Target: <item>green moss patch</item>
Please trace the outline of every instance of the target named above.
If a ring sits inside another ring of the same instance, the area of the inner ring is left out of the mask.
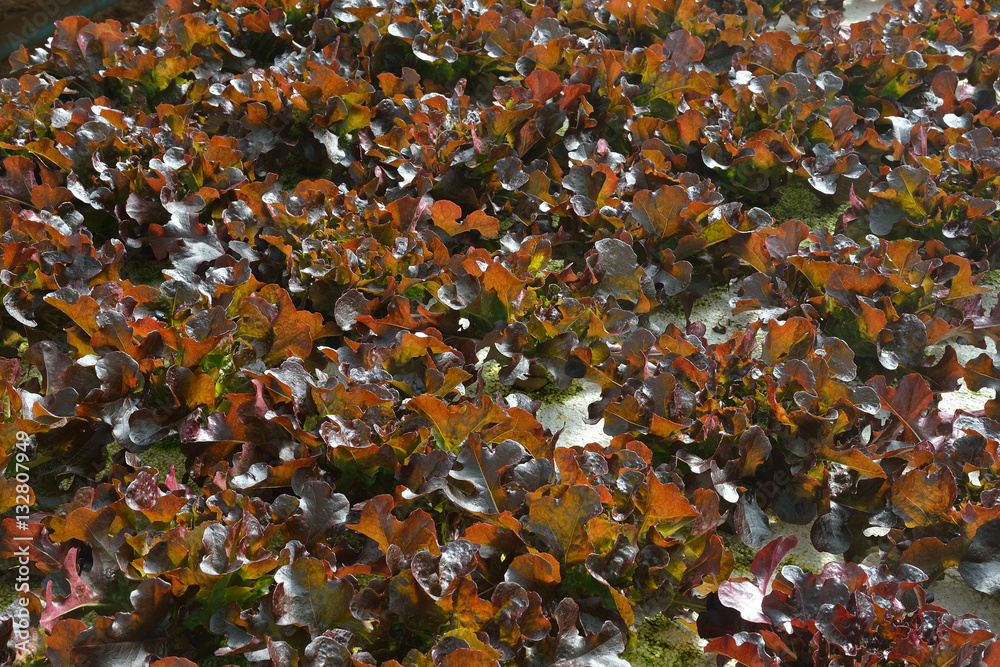
[[[159,260],[147,255],[139,255],[128,258],[123,266],[123,272],[133,284],[140,284],[152,287],[158,287],[166,280],[162,272],[173,267],[169,260]]]
[[[559,389],[552,383],[547,384],[538,390],[528,394],[530,398],[541,401],[548,404],[555,403],[561,403],[583,391],[583,385],[581,380],[575,380],[567,389]]]
[[[703,650],[695,644],[683,641],[686,629],[678,622],[661,614],[644,620],[638,629],[637,638],[634,648],[623,657],[634,667],[685,667],[709,664]],[[692,638],[697,637],[691,633]]]
[[[156,468],[160,475],[159,478],[162,483],[171,468],[174,465],[179,480],[186,469],[186,457],[181,453],[179,439],[175,436],[171,436],[153,445],[148,450],[138,455],[143,465]],[[107,448],[107,460],[104,468],[98,478],[99,479],[106,477],[112,467],[112,456],[123,448],[116,442],[112,442]]]
[[[801,220],[812,229],[816,229],[824,227],[834,234],[843,214],[848,209],[850,205],[833,206],[825,203],[807,183],[795,183],[782,188],[780,199],[774,204],[766,208],[778,224],[793,219]]]
[[[1000,269],[995,269],[985,273],[980,280],[978,284],[985,286],[990,286],[996,289],[1000,290]]]
[[[181,453],[179,439],[174,435],[155,444],[139,456],[144,465],[154,467],[158,470],[162,479],[167,475],[171,467],[174,466],[179,478],[186,468],[186,456]]]
[[[527,392],[503,384],[499,378],[500,364],[494,360],[488,360],[483,364],[482,371],[486,394],[492,397],[498,392],[504,395],[514,392],[524,393],[533,400],[537,400],[547,404],[560,403],[582,392],[584,388],[582,381],[575,380],[571,386],[565,389],[559,389],[551,380],[536,390]]]

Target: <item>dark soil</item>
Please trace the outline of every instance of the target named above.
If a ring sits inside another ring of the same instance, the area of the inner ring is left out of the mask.
[[[139,23],[153,10],[154,4],[152,0],[125,0],[112,7],[96,14],[89,18],[96,22],[113,19],[125,24],[133,22]]]
[[[95,13],[90,13],[94,3],[90,0],[0,0],[0,46],[5,46],[11,38],[26,32],[25,27],[33,22],[37,25],[41,22],[51,23],[71,15],[84,15],[96,22],[114,19],[124,24],[134,22],[140,22],[153,10],[154,0],[124,0],[105,10]],[[0,78],[10,75],[10,65],[4,57],[0,63]],[[30,47],[44,45],[44,40],[40,43],[24,45]]]

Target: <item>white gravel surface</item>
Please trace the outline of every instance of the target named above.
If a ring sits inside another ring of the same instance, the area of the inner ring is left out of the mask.
[[[968,389],[964,380],[959,380],[960,386],[959,390],[942,395],[939,408],[942,412],[953,413],[960,409],[967,411],[974,411],[983,409],[987,401],[995,398],[996,391],[989,389],[985,389],[975,392]],[[986,350],[969,345],[954,345],[958,363],[964,366],[968,362],[984,353],[995,355],[997,350],[992,340],[988,340]],[[944,351],[944,346],[935,346],[928,349],[928,353],[938,358]],[[983,299],[988,302],[987,309],[988,311],[996,301],[996,296],[991,294],[989,299]]]
[[[856,22],[868,20],[871,14],[880,11],[885,3],[880,0],[845,0],[844,5],[844,23],[848,24]]]
[[[540,408],[537,417],[542,424],[553,432],[563,429],[558,442],[559,446],[571,446],[584,445],[593,442],[606,446],[610,444],[611,437],[603,433],[603,420],[594,425],[586,424],[587,406],[600,398],[600,386],[589,382],[583,382],[581,391],[558,402],[547,402]]]

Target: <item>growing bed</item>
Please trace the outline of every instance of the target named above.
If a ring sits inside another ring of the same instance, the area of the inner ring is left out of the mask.
[[[46,48],[18,49],[0,86],[1,388],[3,399],[0,555],[5,569],[0,663],[177,667],[192,665],[633,667],[670,664],[1000,665],[1000,457],[997,271],[1000,254],[1000,9],[988,2],[901,0],[885,7],[753,0],[511,0],[490,5],[474,0],[166,0],[139,24],[64,19]]]

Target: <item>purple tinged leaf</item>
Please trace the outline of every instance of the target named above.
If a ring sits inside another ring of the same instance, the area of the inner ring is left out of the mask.
[[[744,620],[753,623],[770,624],[769,618],[762,611],[762,605],[764,598],[764,592],[754,583],[748,580],[731,579],[720,584],[718,592],[719,599],[722,604],[737,611]]]
[[[526,184],[530,179],[529,175],[524,171],[522,161],[516,157],[507,157],[496,161],[495,172],[502,186],[507,190],[512,191],[516,191]]]
[[[19,287],[10,290],[4,295],[3,302],[5,309],[11,317],[20,323],[28,327],[34,328],[38,325],[30,316],[29,309],[31,305],[29,296],[25,290]]]
[[[1000,519],[994,519],[985,523],[978,528],[967,553],[959,564],[959,572],[967,584],[972,588],[983,593],[994,596],[1000,595]]]
[[[836,503],[832,502],[830,511],[818,517],[812,526],[810,536],[813,546],[819,551],[837,554],[843,554],[850,548],[853,538],[848,522],[850,517],[849,510]]]
[[[746,491],[740,498],[734,511],[734,523],[737,534],[742,542],[752,549],[757,550],[762,548],[770,539],[772,535],[767,516],[759,507],[752,491]]]
[[[334,310],[334,317],[337,324],[343,331],[352,331],[359,316],[370,315],[375,304],[364,297],[362,293],[354,288],[346,291],[337,301]]]
[[[796,536],[787,536],[774,539],[756,554],[751,564],[751,573],[756,579],[759,587],[764,590],[772,579],[781,561],[794,549],[798,542]]]
[[[911,313],[906,313],[897,321],[889,324],[877,334],[876,343],[879,360],[882,366],[889,370],[895,370],[901,365],[909,369],[915,369],[920,367],[926,354],[926,349],[929,343],[926,326],[917,316]]]
[[[879,236],[886,236],[890,234],[895,224],[901,220],[903,216],[903,212],[898,208],[888,201],[881,200],[874,205],[869,213],[869,223],[871,232]]]
[[[609,621],[605,622],[597,634],[580,633],[579,605],[570,598],[564,598],[558,605],[553,613],[558,625],[558,631],[555,637],[548,636],[538,644],[536,654],[540,664],[548,664],[554,667],[629,667],[629,663],[619,657],[625,650],[624,640],[619,629]]]
[[[464,275],[453,282],[441,286],[437,293],[437,299],[452,310],[461,310],[469,307],[479,298],[482,291],[481,283],[474,276]]]
[[[508,467],[518,465],[527,455],[527,451],[514,440],[505,440],[492,448],[482,442],[478,435],[472,435],[463,446],[448,477],[448,484],[444,489],[445,496],[465,511],[487,514],[499,514],[506,510],[523,495],[523,491],[512,494],[502,484],[501,479]]]
[[[770,620],[763,612],[762,606],[767,589],[781,560],[796,546],[798,540],[794,535],[774,539],[756,555],[751,564],[752,581],[743,579],[731,579],[720,584],[718,592],[719,600],[726,606],[736,610],[744,620],[754,623],[770,624]]]
[[[177,602],[171,593],[171,585],[159,578],[148,578],[142,580],[129,597],[135,611],[115,613],[114,618],[102,616],[97,617],[92,626],[80,633],[73,645],[72,654],[75,664],[98,664],[109,667],[133,667],[140,664],[147,664],[152,655],[161,651],[166,623],[177,610]]]
[[[353,667],[356,663],[352,659],[351,649],[329,636],[321,635],[314,638],[305,649],[303,654],[304,664],[310,667]]]
[[[472,572],[476,566],[475,557],[481,546],[465,539],[447,543],[442,547],[440,557],[428,551],[420,551],[412,558],[411,567],[415,580],[433,599],[440,600],[450,595],[453,591],[458,579]]]
[[[289,518],[286,524],[291,535],[307,545],[326,536],[332,527],[343,524],[347,521],[350,505],[348,498],[342,494],[334,492],[332,487],[324,481],[313,480],[305,484],[299,493],[301,514]]]
[[[278,569],[274,578],[276,584],[272,603],[276,624],[280,626],[294,625],[307,628],[311,634],[316,635],[333,628],[351,628],[357,624],[350,611],[350,604],[355,592],[353,586],[345,580],[331,578],[327,563],[311,557],[303,557]]]

